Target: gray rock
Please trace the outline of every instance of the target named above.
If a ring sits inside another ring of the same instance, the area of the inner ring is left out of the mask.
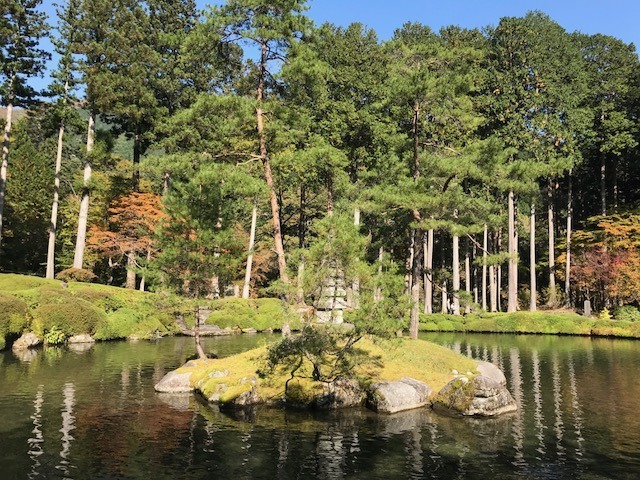
[[[320,409],[335,409],[359,406],[364,402],[366,395],[356,380],[340,378],[328,384],[325,392],[313,402],[313,406]]]
[[[79,334],[81,335],[77,335],[69,337],[67,341],[70,344],[72,344],[95,343],[95,340],[88,334]]]
[[[505,386],[492,378],[483,375],[479,375],[464,383],[460,378],[455,379],[448,383],[438,394],[433,403],[434,409],[454,414],[466,416],[481,416],[492,417],[517,410],[517,404]]]
[[[243,378],[240,382],[241,385],[248,384],[250,385],[250,389],[242,393],[234,399],[227,404],[237,407],[241,407],[253,405],[260,403],[260,399],[258,393],[257,381],[255,377],[251,377],[249,378]]]
[[[34,333],[30,332],[26,333],[23,333],[22,336],[15,341],[12,346],[12,350],[16,351],[25,350],[29,348],[35,347],[41,344],[42,340],[37,337]]]
[[[506,386],[506,378],[503,372],[495,365],[491,363],[484,361],[476,360],[478,365],[477,370],[480,375],[491,378],[497,382],[501,385]]]
[[[379,382],[371,385],[368,396],[368,406],[375,411],[381,413],[392,413],[422,407],[428,404],[432,390],[426,383],[410,378],[404,378],[399,381],[391,382]]]
[[[154,389],[158,392],[165,393],[184,393],[191,392],[195,389],[190,384],[190,377],[192,372],[180,373],[176,371],[171,371],[165,375],[159,383],[155,385]]]

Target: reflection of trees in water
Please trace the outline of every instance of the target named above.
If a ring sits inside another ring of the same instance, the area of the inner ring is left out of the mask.
[[[545,433],[544,417],[542,405],[541,375],[540,370],[540,362],[538,352],[535,348],[532,352],[531,358],[533,373],[533,383],[532,388],[534,400],[534,421],[538,445],[537,449],[538,455],[535,457],[539,459],[546,454],[545,441]]]
[[[516,402],[518,409],[515,413],[515,419],[513,423],[512,435],[514,443],[515,455],[513,463],[516,467],[522,469],[527,466],[524,449],[525,443],[525,432],[524,415],[526,406],[523,391],[522,369],[520,355],[520,350],[517,348],[511,348],[509,353],[511,376],[511,383],[510,387],[512,395]]]
[[[61,440],[60,463],[56,468],[62,471],[65,476],[70,476],[70,471],[73,467],[69,459],[72,442],[75,438],[71,435],[71,431],[75,429],[75,416],[74,412],[75,402],[75,387],[73,383],[66,383],[63,388],[63,399],[61,416],[63,421],[59,432],[63,434]]]
[[[32,432],[33,436],[27,439],[28,450],[28,454],[32,462],[31,469],[28,478],[34,478],[41,475],[40,468],[41,464],[39,457],[44,453],[43,446],[44,439],[42,431],[42,411],[44,400],[43,385],[39,385],[33,402],[34,410],[33,414],[31,416],[33,427]]]
[[[558,356],[557,352],[552,352],[552,381],[553,389],[554,411],[554,431],[556,435],[556,453],[559,458],[563,458],[565,455],[565,448],[563,444],[564,432],[565,428],[563,418],[563,403],[561,387],[560,370]]]

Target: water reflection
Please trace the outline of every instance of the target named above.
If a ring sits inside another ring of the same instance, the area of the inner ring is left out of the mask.
[[[34,478],[40,474],[40,466],[41,468],[40,456],[44,454],[43,445],[44,439],[42,429],[42,413],[44,400],[43,385],[39,385],[33,403],[34,411],[31,416],[33,428],[31,431],[32,436],[27,439],[28,450],[28,454],[32,462],[29,478]]]
[[[63,472],[65,478],[69,477],[72,466],[69,460],[71,445],[74,438],[70,432],[75,429],[75,417],[74,413],[75,399],[75,388],[73,383],[66,383],[63,389],[63,395],[62,426],[59,431],[62,433],[62,448],[59,454],[61,458],[60,464],[56,467]]]
[[[190,478],[327,478],[372,479],[415,478],[633,478],[640,469],[640,383],[632,378],[640,363],[640,342],[604,341],[576,338],[433,334],[433,340],[477,358],[486,359],[502,367],[519,411],[496,419],[448,418],[423,409],[385,416],[358,409],[335,412],[298,412],[273,409],[219,410],[193,395],[158,395],[152,389],[158,378],[181,363],[193,344],[174,339],[163,342],[97,344],[82,356],[65,349],[40,350],[30,362],[22,362],[10,352],[0,353],[0,383],[8,388],[0,390],[0,432],[2,444],[0,470],[2,478]],[[242,346],[239,339],[210,346],[217,351],[250,348],[257,339]]]

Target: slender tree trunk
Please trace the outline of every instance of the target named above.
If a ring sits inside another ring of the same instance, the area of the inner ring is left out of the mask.
[[[378,276],[381,277],[383,268],[384,248],[380,246],[378,257]],[[375,304],[382,300],[382,291],[380,286],[375,286],[373,294],[373,300]]]
[[[460,315],[460,301],[459,297],[460,283],[460,276],[459,253],[459,238],[457,234],[453,234],[453,238],[452,279],[453,301],[453,315]]]
[[[488,245],[488,227],[485,223],[484,227],[483,240],[483,254],[482,277],[482,307],[483,311],[487,311],[487,267]]]
[[[513,312],[517,311],[517,299],[518,277],[517,269],[518,265],[517,254],[517,238],[515,222],[515,197],[513,191],[510,191],[508,199],[508,213],[509,217],[508,224],[508,251],[509,255],[508,272],[508,276],[509,280],[508,285],[508,301],[507,312]]]
[[[502,284],[502,265],[498,263],[496,270],[496,286],[497,290],[496,293],[496,297],[497,311],[502,311],[502,300],[501,296]],[[499,229],[497,236],[497,252],[502,253],[502,229]]]
[[[327,179],[327,215],[332,217],[334,209],[333,188],[333,179],[330,173]]]
[[[205,360],[208,358],[203,348],[201,343],[200,332],[200,307],[196,305],[194,315],[195,319],[194,328],[194,337],[196,352],[200,360]],[[196,299],[199,297],[196,295]]]
[[[618,162],[617,157],[614,157],[612,164],[613,174],[613,204],[614,212],[618,213],[619,192],[618,177],[617,173],[618,167]]]
[[[4,204],[6,188],[8,162],[10,145],[12,122],[13,105],[11,100],[9,101],[6,110],[6,118],[4,132],[2,155],[2,161],[0,169],[0,243],[2,239],[4,216]],[[13,79],[12,80],[9,88],[12,89]],[[9,95],[8,98],[11,99],[13,95]]]
[[[92,169],[91,164],[90,155],[93,150],[95,142],[95,114],[92,109],[89,114],[86,150],[87,156],[84,169],[84,185],[80,207],[78,222],[78,228],[77,233],[73,267],[79,269],[83,268],[83,261],[86,239],[86,235],[89,209],[90,191],[89,185]]]
[[[135,266],[135,252],[131,251],[126,254],[127,258],[126,285],[124,286],[128,289],[135,289],[136,283],[136,274],[134,270]]]
[[[573,207],[572,176],[572,171],[570,168],[568,175],[568,189],[567,212],[566,242],[566,256],[565,279],[565,303],[567,307],[571,307],[570,284],[571,260],[571,248],[572,226]]]
[[[533,203],[531,206],[530,219],[530,311],[534,312],[537,308],[537,296],[536,273],[535,237],[535,207]]]
[[[443,280],[441,290],[441,313],[446,314],[448,313],[448,299],[447,288],[447,284],[446,280]]]
[[[550,178],[548,188],[548,245],[549,267],[549,288],[548,305],[553,306],[557,303],[556,290],[555,267],[555,232],[554,219],[555,213],[553,207],[553,185]]]
[[[145,291],[146,285],[146,279],[145,275],[142,275],[139,287],[140,292],[141,291]],[[151,259],[151,248],[148,248],[146,257],[147,265],[148,265]]]
[[[600,185],[601,215],[607,215],[606,196],[606,159],[605,155],[602,151],[600,154]]]
[[[413,265],[415,254],[415,239],[416,233],[414,229],[411,229],[410,232],[409,244],[408,255],[405,264],[406,264],[405,287],[405,294],[410,296],[413,277],[412,273],[413,271]]]
[[[434,241],[434,230],[429,228],[427,235],[427,241],[424,248],[425,254],[424,290],[425,300],[424,313],[430,314],[433,313],[433,263]]]
[[[171,175],[169,171],[165,171],[163,177],[163,195],[167,195],[170,189],[171,181]]]
[[[63,140],[65,127],[63,119],[60,124],[58,138],[55,171],[54,190],[49,231],[49,235],[46,272],[46,278],[50,279],[54,278],[55,270],[55,244],[57,228],[57,224],[59,197],[60,178],[62,158]],[[65,86],[65,92],[68,88],[68,82]]]
[[[490,312],[497,312],[497,299],[496,270],[495,265],[489,265],[489,279],[490,301]]]
[[[409,333],[411,339],[418,339],[419,323],[420,297],[420,272],[422,260],[422,243],[416,238],[414,245],[415,252],[412,273],[413,282],[411,288],[411,299],[412,305],[410,315],[410,324]],[[417,237],[419,232],[415,232]]]
[[[140,169],[141,149],[142,149],[140,136],[139,132],[134,135],[133,152],[133,162],[132,185],[132,192],[140,192]]]
[[[263,107],[267,57],[267,47],[266,42],[262,41],[261,48],[260,73],[257,91],[257,102],[256,113],[260,155],[263,165],[266,183],[269,189],[270,201],[272,213],[275,249],[278,259],[278,266],[280,279],[286,284],[290,284],[287,269],[284,248],[281,230],[280,213],[280,208],[277,196],[266,145],[266,135],[264,129],[264,116]]]
[[[257,199],[254,199],[252,214],[251,228],[250,233],[249,246],[245,276],[243,289],[242,296],[243,299],[249,299],[251,277],[253,256],[254,252],[255,236],[256,231],[257,215]]]
[[[360,284],[360,279],[357,275],[352,282],[352,287],[351,285],[352,293],[352,308],[359,308]],[[354,224],[357,230],[360,230],[361,212],[359,206],[354,206]],[[356,259],[357,262],[360,259]]]
[[[467,241],[465,256],[465,290],[467,293],[467,301],[470,302],[471,296],[471,284],[470,261],[470,256],[469,247]],[[465,306],[465,313],[468,314],[471,310],[470,305]]]

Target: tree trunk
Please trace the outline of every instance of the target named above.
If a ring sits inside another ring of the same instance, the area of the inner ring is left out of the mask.
[[[131,251],[126,254],[127,258],[126,286],[124,286],[128,289],[135,289],[136,283],[136,274],[134,269],[136,265],[135,264],[135,252]]]
[[[601,152],[600,155],[600,185],[601,215],[605,216],[607,214],[606,201],[606,159],[605,154]]]
[[[170,189],[171,181],[171,175],[169,171],[165,171],[163,177],[163,195],[167,195]]]
[[[264,117],[263,106],[266,71],[267,51],[266,41],[262,41],[261,48],[260,73],[257,91],[257,105],[256,110],[257,128],[259,143],[260,156],[263,164],[265,179],[269,192],[273,223],[273,233],[276,253],[278,258],[278,266],[280,279],[286,284],[290,283],[287,271],[285,255],[281,230],[280,213],[280,209],[270,165],[270,159],[268,155],[266,144],[266,135],[264,131]]]
[[[133,153],[133,162],[132,185],[132,192],[140,192],[140,170],[141,146],[141,142],[139,133],[134,134]]]
[[[246,269],[245,273],[245,277],[242,295],[243,300],[249,298],[253,256],[254,250],[256,228],[257,218],[257,199],[254,199],[252,214],[251,228],[250,233],[249,246]]]
[[[571,248],[572,226],[573,205],[572,190],[572,171],[570,168],[568,175],[568,189],[567,212],[566,242],[566,256],[565,279],[565,303],[567,307],[571,307],[570,284],[571,258]]]
[[[195,319],[194,328],[194,338],[196,351],[199,359],[201,360],[205,360],[208,358],[202,347],[201,343],[200,334],[200,313],[199,315],[200,310],[199,306],[196,305],[194,315]],[[196,299],[198,297],[196,294]]]
[[[140,292],[141,291],[145,291],[146,283],[146,279],[145,275],[142,275],[139,287]],[[148,265],[151,259],[151,248],[148,248],[146,258],[147,262],[147,266]]]
[[[465,256],[465,290],[467,293],[467,302],[471,302],[471,285],[470,262],[470,256],[469,247],[467,241]],[[470,313],[471,309],[468,303],[465,308],[465,312],[466,314]]]
[[[460,315],[460,300],[459,298],[460,282],[459,249],[459,239],[458,235],[453,235],[452,279],[453,301],[453,309],[452,313],[455,315]]]
[[[420,297],[420,272],[422,260],[422,243],[418,239],[420,232],[416,230],[415,234],[414,249],[414,255],[412,269],[411,302],[411,306],[409,332],[411,339],[418,339],[419,323]]]
[[[430,314],[433,313],[433,262],[434,240],[434,230],[429,228],[427,235],[427,241],[424,248],[425,254],[424,290],[425,300],[424,313]]]
[[[449,309],[448,306],[447,284],[446,280],[443,280],[441,290],[441,313],[446,314],[447,314]]]
[[[378,276],[380,277],[382,274],[383,268],[384,248],[380,246],[378,257]],[[382,292],[380,286],[375,286],[373,293],[373,298],[374,304],[382,300]]]
[[[352,293],[352,308],[359,308],[360,284],[360,279],[357,275],[353,280],[351,285]],[[360,228],[361,212],[359,206],[354,206],[354,224],[359,232]],[[356,259],[357,262],[360,259]]]
[[[508,222],[508,251],[509,255],[508,272],[508,301],[507,312],[513,312],[517,311],[517,299],[518,277],[517,269],[518,265],[517,254],[517,237],[515,221],[515,197],[513,191],[510,190],[508,200],[508,213],[509,217]]]
[[[502,281],[502,265],[498,264],[496,267],[496,299],[497,311],[502,311],[502,301],[501,297]],[[502,229],[500,229],[497,234],[497,247],[496,251],[501,254],[502,250]]]
[[[55,243],[57,228],[57,224],[59,197],[60,177],[62,157],[63,139],[65,127],[64,121],[61,121],[59,129],[57,149],[55,169],[54,191],[49,230],[49,236],[47,258],[46,274],[45,277],[53,280],[55,272]],[[65,84],[65,91],[68,87]]]
[[[487,266],[488,244],[488,227],[485,223],[484,227],[483,240],[483,253],[482,276],[482,307],[483,311],[487,311]]]
[[[86,148],[87,156],[84,169],[84,184],[78,220],[78,228],[77,233],[73,267],[79,269],[83,268],[83,261],[86,239],[86,235],[89,209],[90,191],[89,184],[91,177],[91,164],[90,155],[93,150],[95,142],[95,113],[91,110],[88,121],[87,141]]]
[[[555,231],[554,220],[553,197],[553,186],[550,178],[548,188],[548,238],[549,274],[549,288],[548,305],[553,306],[557,303],[556,290],[555,267]]]
[[[535,207],[533,203],[531,206],[530,219],[530,311],[535,312],[537,308],[537,296],[536,273],[535,237]]]
[[[497,312],[497,299],[496,270],[495,265],[489,265],[489,279],[490,301],[490,312]]]
[[[10,144],[12,121],[13,105],[11,101],[7,104],[6,111],[6,119],[5,123],[2,156],[2,161],[0,169],[0,242],[2,238],[2,231],[4,219],[4,204],[6,188],[8,163]],[[11,94],[8,98],[12,98]]]

